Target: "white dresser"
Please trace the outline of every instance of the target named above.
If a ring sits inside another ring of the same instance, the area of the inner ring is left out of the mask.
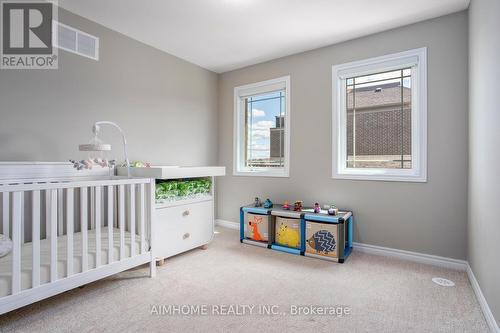
[[[135,177],[144,177],[167,180],[207,177],[212,178],[212,186],[209,194],[194,198],[157,202],[155,216],[152,222],[152,245],[153,255],[163,263],[164,259],[189,250],[207,245],[213,239],[215,222],[214,209],[215,177],[225,175],[225,167],[185,167],[153,166],[149,168],[131,168],[131,175]],[[126,169],[118,168],[118,175],[126,175]]]

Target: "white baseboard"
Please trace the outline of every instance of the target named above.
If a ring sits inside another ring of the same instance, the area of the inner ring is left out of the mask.
[[[468,264],[465,260],[461,260],[438,256],[421,253],[402,250],[354,242],[353,247],[354,251],[362,252],[376,255],[380,255],[388,257],[398,258],[404,260],[441,267],[458,270],[466,271]]]
[[[354,242],[353,247],[354,251],[362,252],[370,254],[396,258],[409,261],[436,266],[463,271],[466,271],[473,290],[479,303],[486,321],[490,329],[494,333],[500,333],[499,327],[493,315],[468,262],[464,260],[450,258],[402,250]],[[216,224],[222,227],[239,230],[240,225],[239,223],[225,220],[217,219]]]
[[[227,228],[232,229],[234,229],[239,230],[240,226],[241,225],[237,222],[228,221],[226,220],[216,219],[216,225]]]
[[[479,304],[481,308],[486,321],[492,333],[500,333],[500,329],[496,321],[486,300],[484,296],[477,280],[469,264],[467,264],[467,274],[470,282]]]

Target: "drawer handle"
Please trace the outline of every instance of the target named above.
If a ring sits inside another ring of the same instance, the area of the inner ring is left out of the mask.
[[[190,237],[190,233],[185,233],[183,236],[183,238],[184,240]]]
[[[189,210],[185,210],[187,211],[184,211],[182,215],[185,217],[185,216],[189,216],[190,215],[190,211]]]

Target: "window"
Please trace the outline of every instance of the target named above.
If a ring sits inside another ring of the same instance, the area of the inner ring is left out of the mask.
[[[290,133],[290,103],[289,99],[290,87],[290,79],[289,76],[234,88],[235,110],[234,166],[233,175],[289,177],[289,155],[290,147],[289,143]]]
[[[413,50],[356,62],[333,66],[333,178],[426,182],[426,48]]]

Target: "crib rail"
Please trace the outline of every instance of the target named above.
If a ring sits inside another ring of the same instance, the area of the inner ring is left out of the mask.
[[[0,259],[0,309],[2,297],[14,296],[65,279],[74,277],[110,265],[115,267],[104,272],[118,272],[120,263],[128,260],[132,263],[143,263],[143,258],[150,257],[152,208],[154,204],[154,180],[139,178],[107,177],[98,179],[31,179],[0,181],[0,233],[12,238],[13,246],[11,253]],[[73,279],[73,284],[84,284]]]

